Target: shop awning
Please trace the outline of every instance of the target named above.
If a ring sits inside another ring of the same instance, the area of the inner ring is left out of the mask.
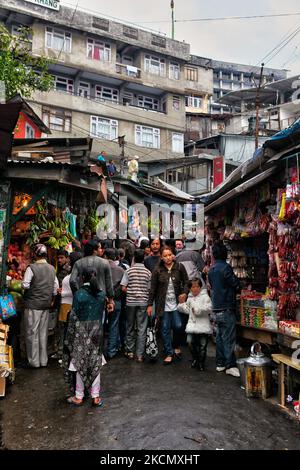
[[[253,177],[245,182],[234,188],[216,200],[207,206],[205,208],[205,213],[217,207],[242,193],[268,178],[272,174],[277,171],[277,167],[272,167]]]
[[[191,201],[195,199],[195,198],[187,193],[182,191],[175,187],[158,178],[159,183],[174,194],[179,197],[184,198]]]

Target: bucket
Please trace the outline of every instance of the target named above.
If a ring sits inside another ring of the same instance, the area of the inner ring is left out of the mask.
[[[241,386],[245,388],[246,384],[245,371],[245,365],[244,363],[247,358],[240,358],[236,360],[237,366],[239,370],[240,374]]]

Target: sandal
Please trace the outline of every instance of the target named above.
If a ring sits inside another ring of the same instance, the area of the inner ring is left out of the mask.
[[[95,407],[99,407],[103,406],[104,402],[100,397],[95,397],[97,398],[93,398],[92,401],[92,406]]]
[[[163,360],[163,364],[166,365],[168,365],[173,363],[173,359],[172,356],[168,356]],[[169,359],[171,360],[166,360]]]
[[[68,403],[72,405],[78,406],[82,406],[83,402],[82,398],[81,400],[76,398],[75,396],[72,396],[67,398],[67,403]],[[77,401],[78,400],[80,401]]]
[[[126,357],[131,360],[135,359],[134,358],[134,354],[131,352],[126,352],[124,353],[125,357]]]
[[[178,359],[176,360],[181,360],[182,358],[182,354],[181,350],[175,350],[174,353],[174,358]]]

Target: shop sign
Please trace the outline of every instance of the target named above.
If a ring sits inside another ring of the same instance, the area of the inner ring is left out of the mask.
[[[213,187],[214,189],[224,181],[224,161],[223,156],[218,156],[220,157],[215,157],[213,161]]]
[[[24,0],[27,2],[32,3],[39,6],[54,10],[59,11],[60,6],[59,1],[60,0]]]

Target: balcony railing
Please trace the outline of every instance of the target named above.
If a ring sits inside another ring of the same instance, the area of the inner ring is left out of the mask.
[[[65,94],[72,96],[76,96],[94,102],[98,102],[107,103],[113,105],[124,106],[122,107],[127,106],[131,108],[135,108],[141,110],[148,111],[156,113],[167,114],[167,112],[161,109],[154,109],[144,106],[140,106],[136,104],[123,102],[122,98],[117,100],[108,98],[98,97],[92,97],[89,95],[83,95],[75,91],[69,91],[57,89],[54,88],[50,91],[53,91]]]
[[[137,78],[141,78],[141,69],[138,68],[134,66],[125,64],[116,63],[116,73],[117,73],[128,76],[128,77]]]

